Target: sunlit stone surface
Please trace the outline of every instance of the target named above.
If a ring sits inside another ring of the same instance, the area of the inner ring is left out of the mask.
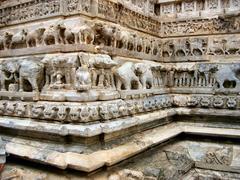
[[[124,0],[2,0],[0,4],[0,149],[0,170],[2,179],[97,179],[120,180],[199,179],[240,179],[240,148],[239,144],[240,130],[240,60],[240,0]]]

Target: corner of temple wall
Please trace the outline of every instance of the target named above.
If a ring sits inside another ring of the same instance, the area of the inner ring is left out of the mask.
[[[217,178],[240,179],[240,147],[238,141],[240,134],[239,116],[240,110],[240,0],[146,0],[3,0],[0,5],[0,179],[16,178],[29,179],[36,177],[43,179],[69,178],[142,180],[173,179]],[[69,170],[79,171],[80,174],[73,173]]]

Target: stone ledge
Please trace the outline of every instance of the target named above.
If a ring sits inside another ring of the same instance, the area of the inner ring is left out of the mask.
[[[179,134],[184,133],[198,135],[204,135],[228,137],[240,138],[240,130],[238,129],[220,128],[198,127],[190,126],[189,123],[172,123],[167,125],[163,126],[134,135],[135,140],[116,147],[108,150],[100,150],[95,152],[91,154],[81,154],[69,152],[65,153],[61,153],[44,149],[36,148],[24,145],[14,143],[10,142],[6,144],[6,152],[10,154],[18,156],[32,161],[36,161],[41,163],[51,165],[63,169],[69,168],[86,172],[90,172],[98,169],[104,166],[111,166],[117,163],[133,156],[151,147],[159,144],[179,135]]]
[[[50,133],[55,134],[61,136],[69,136],[67,135],[75,136],[90,137],[102,134],[103,133],[113,133],[111,132],[122,130],[130,127],[135,126],[153,121],[157,119],[162,119],[171,116],[176,115],[175,109],[168,109],[166,110],[158,111],[141,115],[137,115],[133,117],[121,118],[114,121],[110,121],[102,123],[83,125],[60,124],[52,123],[38,122],[31,119],[23,119],[7,117],[0,117],[0,127],[8,128],[13,129],[29,131],[33,131],[41,133]]]

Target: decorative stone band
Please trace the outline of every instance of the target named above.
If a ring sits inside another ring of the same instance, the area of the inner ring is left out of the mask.
[[[166,95],[160,95],[158,96],[152,96],[138,99],[128,100],[118,100],[98,102],[82,103],[62,103],[41,101],[37,102],[8,101],[4,100],[0,101],[0,114],[3,116],[10,116],[30,118],[37,119],[50,120],[54,120],[59,121],[63,123],[83,123],[96,121],[103,120],[108,120],[126,116],[131,116],[135,114],[154,111],[157,110],[171,107],[172,104],[170,96]]]
[[[240,96],[206,95],[201,94],[197,95],[185,95],[173,94],[171,95],[157,95],[143,98],[128,100],[119,100],[99,102],[85,103],[62,103],[41,101],[37,102],[6,101],[2,100],[0,102],[0,114],[3,116],[9,116],[25,118],[29,118],[46,120],[51,121],[59,121],[63,123],[84,123],[97,121],[102,120],[111,120],[134,115],[139,114],[161,110],[168,108],[177,107],[202,108],[206,108],[225,109],[235,110],[240,109]]]
[[[227,17],[222,17],[206,19],[185,20],[178,21],[162,22],[161,32],[162,36],[162,37],[179,36],[199,35],[210,34],[215,34],[230,33],[230,32],[234,33],[239,32],[240,28],[239,24],[240,22],[240,16],[238,15],[234,15],[232,16]]]
[[[145,60],[168,63],[169,62],[186,62],[209,61],[224,60],[227,56],[229,60],[238,60],[240,54],[240,50],[239,46],[240,42],[240,35],[238,34],[219,35],[186,37],[176,38],[168,38],[162,39],[134,31],[124,28],[118,28],[114,25],[105,24],[99,21],[80,23],[78,28],[75,28],[68,24],[68,21],[60,21],[60,22],[52,24],[53,28],[41,26],[36,29],[31,27],[21,30],[17,29],[16,32],[12,30],[10,31],[7,30],[0,32],[0,57],[7,57],[31,55],[37,55],[55,53],[67,53],[83,51],[94,53],[110,54],[112,56],[119,56],[127,58],[133,58],[141,60]],[[95,33],[96,28],[104,29]],[[60,25],[62,26],[59,30],[55,29]],[[116,31],[113,33],[105,33],[111,31]],[[50,33],[51,29],[54,31]],[[23,39],[20,41],[16,39]],[[75,23],[79,23],[78,21],[74,22]],[[52,38],[56,36],[56,39]]]
[[[240,8],[240,1],[238,0],[230,0],[226,2],[227,1],[221,0],[205,0],[199,1],[195,0],[187,1],[180,0],[182,1],[165,0],[163,1],[159,0],[157,4],[155,4],[155,13],[159,18],[168,20],[171,19],[176,19],[183,20],[195,18],[197,19],[202,18],[210,18],[215,16],[224,14],[227,15],[236,14],[239,12]]]
[[[86,15],[91,17],[98,17],[113,21],[125,25],[130,25],[131,28],[137,29],[148,32],[152,34],[158,34],[160,27],[160,22],[148,16],[147,16],[123,6],[115,1],[107,0],[92,1],[90,0],[65,0],[67,1],[59,0],[43,0],[35,1],[37,0],[32,0],[27,2],[7,7],[0,9],[0,27],[3,26],[10,25],[32,21],[46,18],[57,17],[63,17],[71,15],[81,14]],[[136,23],[136,18],[139,23]]]

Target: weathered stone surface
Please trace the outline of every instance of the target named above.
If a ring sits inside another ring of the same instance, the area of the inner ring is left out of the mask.
[[[98,179],[147,179],[218,178],[223,174],[232,179],[239,177],[239,148],[235,141],[240,135],[239,115],[240,103],[240,31],[240,0],[182,0],[178,1],[166,0],[65,0],[11,0],[0,2],[0,141],[0,164],[5,163],[5,144],[7,154],[46,165],[50,165],[64,170],[68,168],[90,173],[102,168]],[[119,165],[158,145],[162,145],[160,156],[155,159],[144,159],[141,166],[129,163],[123,168]],[[170,142],[180,138],[196,136],[229,139],[230,145],[220,143],[215,144],[193,141],[164,146],[166,142]],[[25,171],[18,168],[16,171],[6,170],[4,176],[10,178],[31,179],[34,173],[26,177]],[[41,173],[36,176],[43,179],[48,177]],[[114,168],[111,173],[108,168]]]

